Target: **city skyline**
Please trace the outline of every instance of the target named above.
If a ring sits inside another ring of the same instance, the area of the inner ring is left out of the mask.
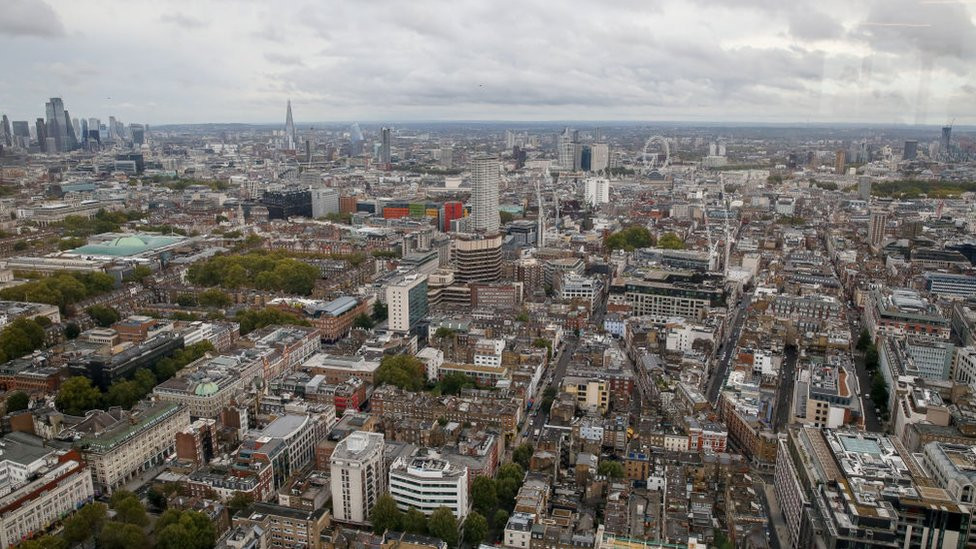
[[[686,4],[591,6],[581,3],[556,12],[531,2],[514,10],[460,4],[441,9],[422,2],[403,12],[387,5],[283,8],[272,12],[257,3],[232,4],[216,1],[191,7],[160,1],[127,11],[110,32],[98,30],[113,15],[111,3],[81,7],[68,2],[17,0],[7,6],[0,37],[9,84],[0,88],[0,110],[17,120],[33,120],[38,97],[64,97],[74,112],[161,124],[221,122],[272,123],[281,120],[281,105],[291,98],[300,120],[438,121],[459,120],[613,120],[818,123],[837,122],[940,125],[953,118],[958,126],[976,122],[972,68],[976,39],[972,7],[963,3],[772,4],[744,1],[730,6],[703,0]]]

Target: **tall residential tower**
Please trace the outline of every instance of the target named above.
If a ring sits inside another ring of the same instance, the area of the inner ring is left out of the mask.
[[[472,185],[471,200],[472,230],[490,234],[498,233],[500,226],[499,203],[499,161],[497,157],[480,157],[473,160],[471,169],[472,175]]]

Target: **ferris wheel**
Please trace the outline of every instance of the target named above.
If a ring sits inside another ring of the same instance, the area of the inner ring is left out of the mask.
[[[653,170],[664,170],[670,165],[670,146],[668,138],[658,135],[653,135],[646,140],[642,151],[641,160],[643,171],[646,174]],[[653,153],[649,154],[649,149],[653,143],[658,143],[663,151],[664,157],[663,161],[658,159],[660,153]]]

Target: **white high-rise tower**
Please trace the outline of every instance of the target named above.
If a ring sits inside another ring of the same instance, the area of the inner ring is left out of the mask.
[[[293,119],[292,110],[290,100],[288,100],[287,105],[285,131],[284,150],[295,150],[297,147],[297,136]]]
[[[492,234],[498,232],[500,226],[499,203],[499,160],[495,157],[480,157],[473,160],[471,169],[472,175],[472,189],[471,196],[472,216],[471,223],[474,231]]]

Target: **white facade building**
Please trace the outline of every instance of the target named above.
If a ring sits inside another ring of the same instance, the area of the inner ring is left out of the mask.
[[[39,476],[0,499],[0,546],[9,547],[18,544],[28,537],[43,532],[85,503],[94,500],[94,490],[91,471],[80,462],[65,455],[49,464],[46,471],[39,472]]]
[[[449,507],[460,523],[467,516],[469,507],[468,498],[467,467],[456,465],[442,458],[436,452],[420,449],[412,456],[398,458],[391,466],[389,476],[389,491],[399,508],[404,511],[414,507],[429,516],[440,507]]]
[[[471,216],[472,230],[492,234],[497,233],[500,226],[499,201],[499,175],[500,167],[499,160],[494,157],[474,158],[471,167],[472,178],[471,205]]]
[[[368,521],[370,511],[380,496],[386,492],[386,478],[383,459],[384,438],[382,434],[359,431],[352,433],[338,443],[331,457],[331,487],[333,507],[333,518],[337,521],[363,524]]]
[[[601,204],[609,203],[609,180],[605,178],[587,178],[584,183],[584,196],[587,203],[595,207]]]

